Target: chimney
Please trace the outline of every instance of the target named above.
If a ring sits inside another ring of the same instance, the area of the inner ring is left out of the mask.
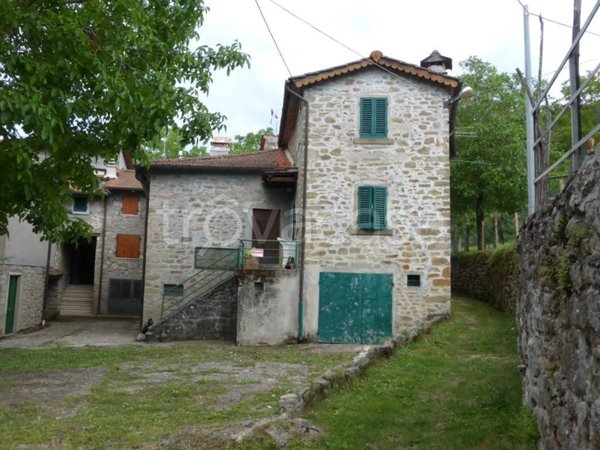
[[[211,142],[210,157],[220,156],[224,156],[229,154],[229,147],[230,139],[225,136],[216,136],[212,138]]]
[[[263,151],[274,150],[278,149],[278,136],[272,133],[273,132],[268,132],[262,136],[260,146],[260,151]]]
[[[429,56],[420,62],[420,66],[429,70],[436,73],[446,74],[448,70],[452,70],[452,59],[444,56],[440,54],[437,50],[434,50]]]

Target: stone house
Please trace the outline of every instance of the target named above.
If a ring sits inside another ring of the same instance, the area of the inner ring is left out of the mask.
[[[450,156],[452,152],[454,117],[462,83],[445,72],[451,68],[451,60],[434,52],[417,66],[387,57],[376,51],[367,59],[291,78],[286,82],[280,133],[276,146],[268,136],[257,154],[156,161],[148,169],[137,169],[149,195],[146,269],[144,277],[144,320],[161,318],[155,332],[173,337],[220,337],[235,335],[238,344],[274,344],[305,339],[326,342],[377,342],[427,318],[446,315],[450,310]]]
[[[103,178],[102,187],[105,195],[101,198],[92,198],[77,192],[73,192],[73,203],[67,206],[70,217],[79,217],[92,225],[93,233],[90,241],[81,240],[77,245],[48,243],[41,240],[40,236],[34,233],[30,224],[12,218],[9,222],[9,234],[0,237],[0,336],[40,325],[43,318],[74,315],[78,316],[113,315],[140,317],[142,308],[142,279],[145,212],[145,194],[126,155],[122,154],[115,160],[107,162],[99,158],[92,161],[98,176]]]

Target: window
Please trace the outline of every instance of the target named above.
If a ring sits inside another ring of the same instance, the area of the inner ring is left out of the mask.
[[[73,199],[73,203],[72,212],[75,214],[86,214],[89,212],[88,208],[89,206],[88,197],[82,196],[74,196]]]
[[[360,99],[360,130],[359,134],[360,138],[387,138],[387,116],[388,102],[386,97],[366,97]]]
[[[410,287],[420,287],[421,285],[421,276],[417,274],[411,274],[407,275],[407,286]]]
[[[184,286],[181,284],[175,285],[177,284],[164,284],[163,287],[163,295],[166,296],[172,297],[179,296],[183,296],[184,292]]]
[[[139,211],[139,197],[136,195],[124,195],[122,202],[122,214],[133,215],[138,215]]]
[[[140,251],[141,235],[134,235],[118,234],[117,237],[116,253],[116,257],[127,258],[140,258]]]
[[[358,189],[358,216],[357,225],[359,230],[377,231],[386,229],[386,220],[387,210],[386,206],[387,200],[387,188],[384,186],[360,186]]]

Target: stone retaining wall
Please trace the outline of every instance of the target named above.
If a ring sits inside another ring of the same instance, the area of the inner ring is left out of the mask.
[[[520,255],[519,271],[520,291],[517,312],[519,328],[519,348],[523,371],[526,403],[533,408],[541,435],[541,449],[572,449],[583,450],[600,448],[600,154],[587,159],[580,170],[552,205],[534,215],[521,232],[518,248]]]
[[[505,249],[494,252],[489,250],[463,254],[452,257],[452,292],[488,302],[499,309],[507,311],[515,311],[518,291],[517,266],[517,259],[514,249]]]

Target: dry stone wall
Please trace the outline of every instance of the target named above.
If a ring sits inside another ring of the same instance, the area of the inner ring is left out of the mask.
[[[522,231],[519,240],[520,261],[519,266],[520,290],[517,312],[520,333],[519,348],[523,371],[526,403],[533,408],[541,435],[541,449],[600,449],[600,154],[587,159],[580,170],[568,184],[566,188],[549,207],[535,214]]]

